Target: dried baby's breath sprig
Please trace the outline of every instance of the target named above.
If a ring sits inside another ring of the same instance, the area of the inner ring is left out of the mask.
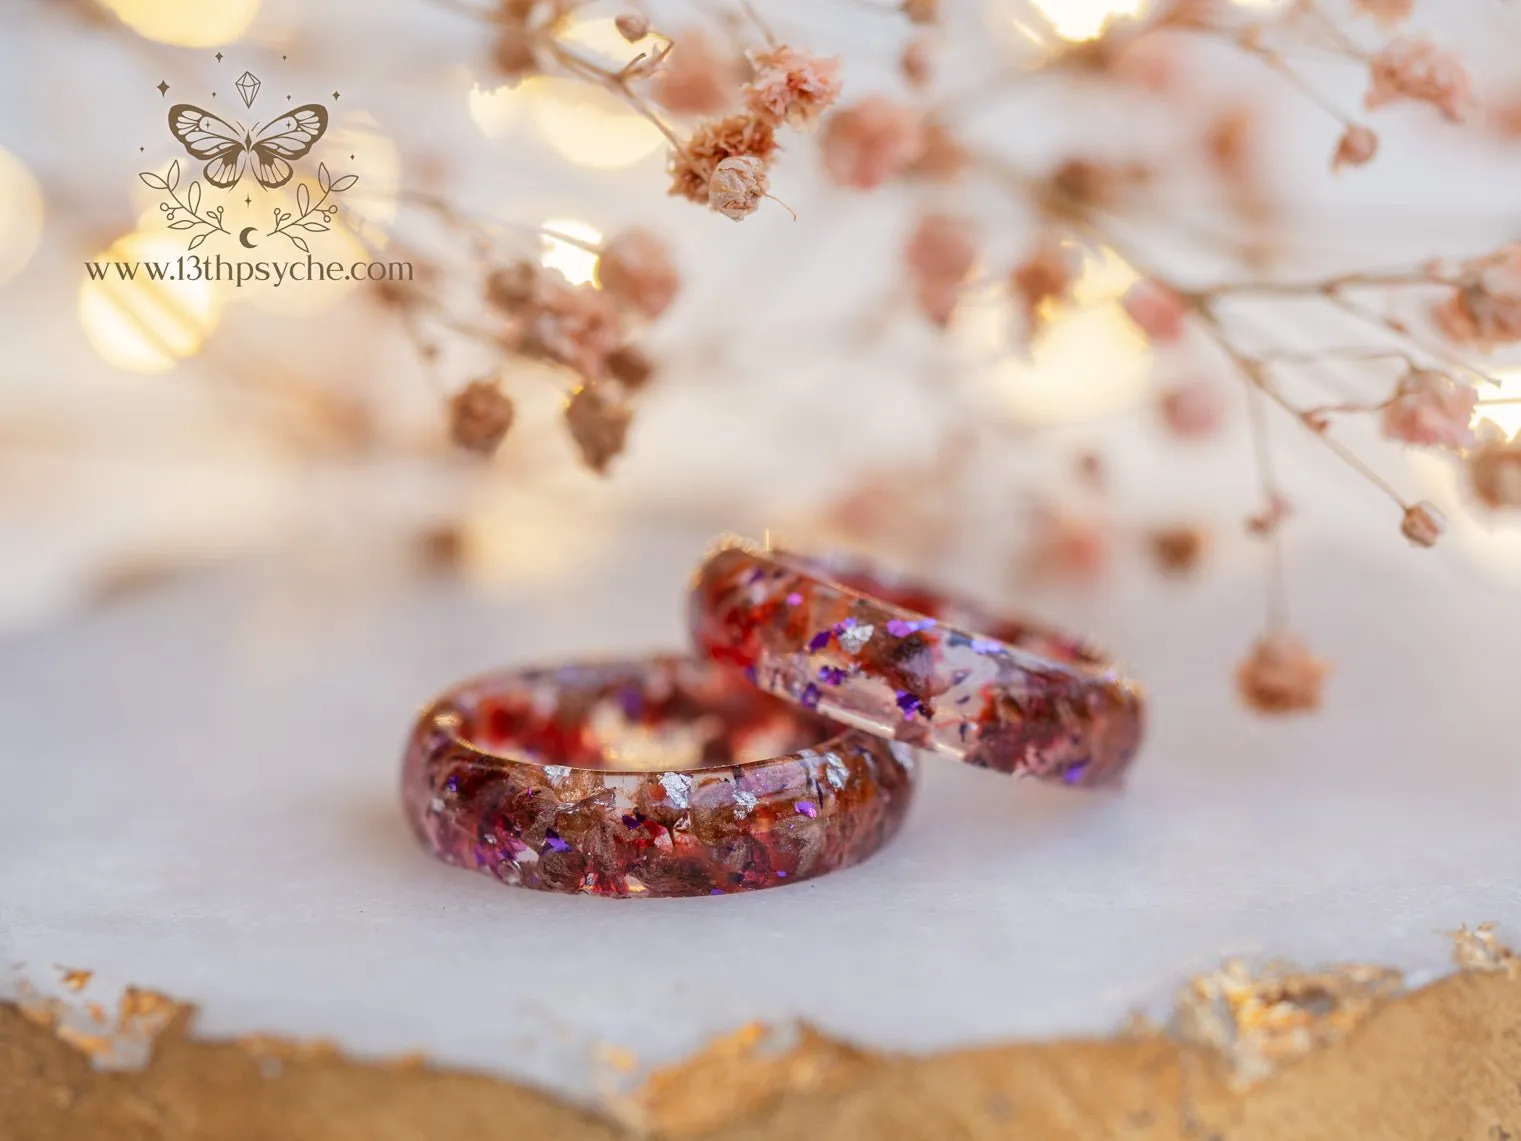
[[[1364,104],[1370,111],[1397,101],[1424,102],[1436,108],[1450,121],[1458,122],[1464,119],[1473,101],[1471,78],[1457,57],[1426,40],[1417,37],[1394,40],[1372,60],[1370,67],[1370,86]]]
[[[841,89],[839,59],[812,56],[785,45],[777,45],[766,50],[750,53],[753,75],[742,91],[743,101],[752,114],[774,125],[786,124],[796,130],[810,130],[838,97]]]
[[[1427,548],[1435,546],[1445,528],[1445,522],[1442,515],[1429,503],[1421,502],[1407,507],[1401,525],[1401,533],[1414,545]]]
[[[649,35],[651,26],[649,18],[645,14],[637,12],[626,12],[616,17],[614,22],[617,30],[624,40],[630,43],[637,43]]]
[[[948,324],[958,302],[962,287],[970,275],[977,256],[976,228],[969,219],[938,213],[930,213],[921,217],[910,237],[905,252],[905,259],[921,311],[931,322],[942,327]]]
[[[1211,437],[1219,431],[1226,415],[1224,392],[1220,385],[1211,379],[1196,377],[1164,386],[1158,397],[1158,407],[1165,427],[1175,438],[1192,440]]]
[[[515,418],[515,407],[494,378],[472,381],[449,400],[449,429],[451,438],[458,447],[486,456],[494,454],[509,431]]]
[[[601,384],[587,384],[577,389],[570,398],[565,408],[565,418],[572,437],[587,465],[600,475],[606,475],[610,462],[624,450],[632,413],[626,405]]]
[[[614,299],[647,319],[654,320],[663,314],[679,291],[680,279],[664,242],[648,230],[636,226],[616,236],[606,243],[598,259],[597,272],[599,283]]]
[[[756,170],[763,174],[778,149],[773,126],[748,114],[737,114],[721,119],[699,123],[690,136],[672,155],[670,163],[671,185],[669,193],[706,205],[710,204],[710,186],[714,173],[723,161],[734,158],[753,159]]]
[[[1379,142],[1377,134],[1366,126],[1354,124],[1346,128],[1339,140],[1331,162],[1333,172],[1338,172],[1348,166],[1365,166],[1376,157]]]
[[[610,353],[606,361],[606,372],[609,377],[619,382],[627,392],[635,392],[645,387],[655,374],[655,365],[641,350],[631,345],[624,345]]]
[[[828,121],[820,138],[822,163],[825,172],[836,185],[869,191],[907,170],[924,152],[926,143],[923,112],[875,94],[839,110]]]
[[[702,31],[693,29],[678,34],[664,66],[657,74],[651,96],[664,109],[678,116],[710,116],[719,114],[734,105],[738,91],[736,59],[725,55]]]
[[[708,183],[708,205],[716,212],[737,221],[755,212],[763,199],[769,196],[769,178],[766,165],[760,158],[749,155],[738,155],[723,159],[716,166]]]
[[[1166,575],[1177,577],[1186,576],[1197,570],[1208,549],[1210,532],[1201,527],[1193,525],[1179,525],[1154,529],[1147,536],[1149,549],[1156,566]]]
[[[1521,439],[1508,440],[1487,440],[1468,457],[1467,465],[1470,484],[1479,501],[1491,509],[1510,508],[1521,508]]]
[[[1400,379],[1392,395],[1382,407],[1381,430],[1386,437],[1409,444],[1461,451],[1473,445],[1474,437],[1471,425],[1478,397],[1472,386],[1460,383],[1439,370],[1411,367]]]
[[[1317,709],[1321,703],[1324,680],[1329,668],[1325,661],[1311,654],[1299,637],[1286,631],[1277,631],[1264,635],[1237,669],[1237,686],[1242,700],[1255,711],[1268,714],[1298,713]]]

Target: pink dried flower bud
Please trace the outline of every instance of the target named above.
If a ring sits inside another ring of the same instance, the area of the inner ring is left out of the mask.
[[[1394,26],[1409,18],[1414,6],[1414,0],[1353,0],[1353,8],[1363,15],[1371,17],[1387,27]]]
[[[523,261],[510,266],[494,270],[488,275],[485,285],[485,296],[488,303],[506,313],[511,314],[518,312],[533,299],[540,267],[531,262]]]
[[[487,457],[495,452],[505,437],[515,419],[515,408],[512,402],[501,390],[494,379],[473,381],[451,397],[448,407],[449,432],[454,444]]]
[[[598,385],[586,385],[576,390],[567,404],[565,412],[567,425],[584,461],[600,475],[605,475],[610,462],[624,450],[628,428],[632,418],[632,412],[627,406],[610,398]]]
[[[1521,507],[1521,440],[1494,440],[1487,443],[1468,457],[1468,472],[1471,486],[1476,496],[1487,506],[1495,509]]]
[[[1178,438],[1195,439],[1211,436],[1219,431],[1225,415],[1225,402],[1223,393],[1218,385],[1211,381],[1200,378],[1173,385],[1163,390],[1159,400],[1159,408],[1166,426]]]
[[[1171,289],[1151,280],[1143,280],[1130,287],[1120,302],[1125,312],[1154,345],[1177,342],[1184,333],[1187,307],[1182,298]]]
[[[1247,532],[1256,537],[1265,538],[1275,533],[1289,517],[1292,513],[1292,505],[1279,491],[1272,491],[1266,508],[1247,518],[1246,525]]]
[[[1027,556],[1025,572],[1034,580],[1084,586],[1092,584],[1103,576],[1109,565],[1111,554],[1111,527],[1101,518],[1082,517],[1061,509],[1041,508],[1035,516],[1036,533],[1033,546]]]
[[[1151,554],[1159,569],[1165,574],[1171,576],[1181,576],[1189,574],[1196,570],[1208,549],[1209,533],[1201,527],[1184,525],[1155,529],[1147,536]]]
[[[969,159],[968,152],[945,124],[930,117],[922,123],[922,150],[906,169],[907,173],[938,182],[953,182],[967,166]]]
[[[825,172],[836,185],[861,189],[872,189],[905,170],[924,153],[925,141],[922,117],[918,111],[881,96],[871,96],[837,112],[827,123],[821,139],[822,161]]]
[[[710,180],[708,201],[711,208],[729,218],[737,221],[754,212],[769,191],[769,179],[766,166],[760,159],[752,156],[735,156],[721,161],[716,167]]]
[[[766,51],[750,53],[754,75],[742,90],[745,104],[755,115],[775,125],[784,122],[795,129],[808,130],[815,125],[823,111],[834,103],[842,89],[839,79],[840,61],[838,57],[824,58],[810,56],[783,44]]]
[[[598,260],[597,275],[602,288],[617,301],[651,320],[658,318],[668,307],[679,289],[680,280],[663,241],[648,230],[636,227],[617,236],[606,244]]]
[[[940,19],[940,5],[939,0],[902,0],[902,11],[911,23],[918,25],[930,25],[937,24]]]
[[[1328,663],[1312,655],[1298,637],[1286,631],[1267,634],[1257,642],[1248,656],[1238,667],[1236,678],[1240,696],[1251,709],[1264,714],[1285,714],[1312,710],[1320,706],[1324,681],[1329,668]]]
[[[1454,341],[1487,351],[1495,345],[1521,340],[1521,245],[1510,245],[1486,256],[1465,263],[1462,284],[1444,301],[1433,310],[1433,318],[1443,333]]]
[[[1340,138],[1332,160],[1332,171],[1337,172],[1347,166],[1364,166],[1373,159],[1377,152],[1379,139],[1375,132],[1365,126],[1351,125],[1345,131]]]
[[[676,115],[713,115],[732,105],[735,91],[735,70],[733,62],[721,55],[708,38],[699,31],[688,31],[678,36],[652,91],[655,102]]]
[[[931,321],[942,327],[948,324],[959,297],[961,287],[971,272],[976,260],[975,227],[966,219],[933,213],[922,216],[905,249],[905,259],[914,284],[921,309]]]
[[[908,85],[915,89],[921,89],[929,85],[933,76],[933,46],[932,37],[926,33],[912,37],[907,42],[900,57],[900,69]]]
[[[538,355],[568,366],[587,379],[594,379],[602,375],[606,359],[622,342],[620,316],[615,301],[605,293],[590,286],[572,286],[557,271],[541,270],[536,282],[533,300],[525,313],[527,319],[522,350],[531,355]]]
[[[628,12],[620,15],[614,21],[616,28],[624,40],[630,43],[635,43],[643,39],[649,34],[650,26],[650,19],[642,13],[634,12]]]
[[[508,23],[503,25],[497,35],[492,51],[492,61],[498,71],[510,79],[517,80],[536,73],[539,69],[534,49],[533,38],[526,26],[520,23]]]
[[[1027,341],[1038,331],[1043,307],[1049,302],[1061,303],[1065,300],[1076,274],[1076,259],[1073,251],[1051,236],[1044,236],[1031,256],[1015,268],[1011,276],[1011,287],[1020,304],[1024,320],[1024,334]]]
[[[624,389],[630,392],[637,391],[646,386],[655,372],[655,366],[641,350],[631,345],[623,345],[609,355],[606,361],[606,375],[624,385]]]
[[[1471,425],[1478,395],[1471,386],[1462,384],[1437,370],[1412,368],[1402,376],[1382,413],[1381,428],[1385,437],[1414,445],[1438,447],[1460,452],[1475,442]]]
[[[1402,518],[1401,532],[1413,544],[1427,548],[1433,547],[1445,529],[1445,522],[1442,515],[1429,503],[1423,502],[1407,507]]]
[[[1373,59],[1370,69],[1370,87],[1365,98],[1365,106],[1371,110],[1402,100],[1428,103],[1438,109],[1448,120],[1456,122],[1463,119],[1472,101],[1472,86],[1470,76],[1454,55],[1423,39],[1404,38],[1393,41]]]
[[[747,156],[757,159],[764,166],[768,166],[777,149],[774,131],[771,125],[750,114],[736,114],[717,120],[710,120],[697,124],[686,143],[670,159],[672,184],[668,193],[706,205],[710,198],[709,184],[719,163],[731,157]]]

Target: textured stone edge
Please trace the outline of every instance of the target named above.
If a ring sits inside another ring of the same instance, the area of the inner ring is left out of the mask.
[[[378,1062],[348,1058],[333,1046],[266,1038],[213,1041],[192,1034],[193,1006],[172,1003],[145,1068],[127,1072],[102,1071],[46,1017],[16,1004],[0,1004],[0,1141],[146,1141],[215,1138],[227,1141],[373,1141],[470,1136],[478,1141],[591,1141],[647,1135],[775,1141],[989,1137],[1051,1141],[1103,1138],[1165,1141],[1308,1141],[1355,1138],[1521,1140],[1521,980],[1515,971],[1468,969],[1384,1002],[1343,1034],[1243,1088],[1227,1057],[1211,1047],[1143,1026],[1111,1039],[1002,1044],[922,1056],[885,1055],[853,1047],[804,1026],[775,1049],[765,1028],[742,1027],[681,1064],[658,1072],[602,1114],[536,1089],[492,1076],[444,1069],[417,1058]]]

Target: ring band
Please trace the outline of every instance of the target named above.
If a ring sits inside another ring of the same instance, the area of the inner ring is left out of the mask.
[[[856,863],[879,849],[897,830],[913,794],[915,761],[911,750],[838,725],[764,695],[730,671],[691,658],[657,657],[647,660],[496,673],[455,686],[421,715],[405,754],[402,792],[406,813],[418,837],[439,859],[533,889],[620,897],[724,894],[788,884]]]
[[[690,622],[697,651],[716,661],[740,667],[758,688],[849,726],[1000,772],[1025,774],[1073,785],[1094,786],[1116,782],[1133,758],[1142,732],[1142,703],[1139,689],[1087,644],[1025,623],[993,616],[975,605],[849,561],[812,559],[732,539],[710,556],[696,574],[690,601]]]

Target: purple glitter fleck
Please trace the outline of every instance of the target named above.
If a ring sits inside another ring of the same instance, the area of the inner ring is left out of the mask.
[[[818,808],[813,802],[805,800],[801,800],[795,803],[795,811],[800,814],[804,815],[811,819],[817,817],[818,813]]]
[[[636,814],[626,814],[622,816],[622,821],[625,827],[630,830],[634,830],[642,826],[643,821],[641,817]]]
[[[756,668],[753,664],[746,667],[743,672],[747,681],[753,685],[758,684],[758,676]]]
[[[801,605],[803,601],[803,597],[801,593],[795,591],[787,595],[786,600],[789,606],[796,607]]]
[[[571,851],[571,845],[565,841],[553,830],[548,830],[545,837],[546,845],[553,850],[559,852],[567,852]]]
[[[1072,765],[1062,775],[1063,782],[1069,785],[1074,785],[1080,782],[1089,762],[1085,760]]]
[[[911,717],[920,709],[920,701],[915,695],[907,691],[902,690],[897,691],[896,704],[907,719]]]
[[[971,670],[963,668],[954,671],[951,676],[951,685],[958,686],[964,683],[971,676]]]
[[[816,708],[821,696],[821,692],[817,685],[811,683],[805,687],[800,696],[800,702],[805,708],[812,709]]]
[[[893,619],[886,624],[888,632],[895,637],[906,637],[915,631],[915,627],[913,623],[900,619]]]
[[[820,680],[829,685],[836,686],[842,684],[846,676],[845,669],[833,666],[825,665],[820,667],[818,674]]]
[[[816,634],[808,644],[808,648],[809,652],[816,652],[825,648],[828,644],[832,635],[831,631],[827,629]]]

